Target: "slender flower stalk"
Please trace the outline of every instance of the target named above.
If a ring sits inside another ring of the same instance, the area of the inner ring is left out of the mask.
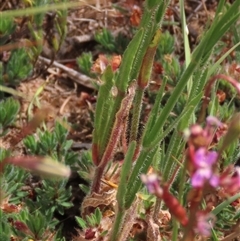
[[[32,156],[20,156],[18,157],[10,157],[3,160],[0,164],[0,172],[2,172],[5,165],[8,164],[12,164],[19,167],[30,170],[31,171],[45,177],[49,177],[56,178],[56,177],[63,178],[67,178],[70,176],[71,172],[70,168],[56,161],[55,161],[48,157]]]
[[[171,214],[174,215],[177,220],[184,226],[188,225],[188,220],[186,211],[182,205],[179,202],[169,191],[169,185],[165,184],[160,185],[160,181],[157,175],[156,174],[152,174],[150,175],[143,175],[142,174],[141,179],[146,186],[149,192],[149,193],[153,194],[158,198],[164,201],[166,206],[168,207]]]
[[[210,100],[210,95],[212,88],[212,86],[216,80],[221,79],[222,79],[228,82],[235,88],[239,95],[240,93],[240,83],[236,80],[230,76],[228,76],[223,74],[219,74],[214,76],[209,80],[209,81],[205,89],[205,93],[204,96],[205,96],[200,113],[198,120],[198,123],[202,123],[204,121],[205,117],[206,110]]]

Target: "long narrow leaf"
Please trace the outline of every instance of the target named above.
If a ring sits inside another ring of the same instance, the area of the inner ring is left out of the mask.
[[[97,103],[96,108],[94,123],[95,128],[93,134],[93,160],[96,166],[99,163],[105,147],[108,137],[106,133],[108,133],[107,129],[108,129],[109,125],[108,123],[109,113],[111,110],[111,98],[112,100],[111,90],[113,86],[114,83],[113,78],[113,73],[110,66],[108,66],[105,71],[102,77],[103,84],[100,87],[98,95],[98,99]]]
[[[124,163],[122,167],[120,178],[120,183],[119,181],[118,189],[116,197],[118,202],[118,206],[122,208],[122,210],[124,206],[125,194],[127,190],[126,187],[127,180],[131,169],[133,157],[136,146],[136,142],[134,141],[130,143],[128,150],[124,159]]]
[[[170,113],[177,102],[179,97],[184,89],[191,76],[198,66],[203,63],[203,59],[204,55],[208,54],[220,38],[227,30],[230,26],[236,22],[238,18],[236,16],[236,9],[234,12],[233,8],[239,8],[240,2],[236,3],[236,1],[228,10],[224,16],[226,22],[226,16],[228,17],[230,13],[235,14],[235,17],[228,21],[224,28],[221,32],[221,35],[217,34],[218,38],[214,38],[214,42],[211,40],[211,48],[207,46],[210,39],[216,31],[213,27],[218,26],[218,23],[213,24],[200,43],[193,53],[191,62],[180,78],[166,105],[165,106],[162,111],[150,133],[143,141],[143,145],[149,145],[152,141],[156,141],[157,138],[156,133],[158,133],[158,130],[162,128]],[[205,63],[208,59],[204,58]]]
[[[211,66],[208,72],[207,78],[208,78],[216,71],[219,66],[220,68],[220,65],[227,57],[230,53],[240,45],[240,42],[238,43],[231,48],[218,59],[218,61]]]
[[[214,209],[212,211],[213,214],[216,215],[219,213],[230,204],[236,200],[240,198],[240,193],[237,193],[237,194],[229,198],[225,201],[220,204]]]
[[[185,64],[186,68],[190,63],[191,59],[191,53],[189,41],[188,36],[188,28],[187,26],[185,13],[184,6],[184,0],[180,0],[180,9],[181,21],[183,37],[184,45],[185,60]],[[188,82],[188,87],[187,85],[188,91],[189,94],[191,92],[192,84],[192,78],[190,78]]]
[[[125,209],[131,208],[130,207],[134,200],[136,196],[136,194],[139,190],[142,184],[142,182],[140,179],[141,174],[146,174],[153,160],[153,158],[157,149],[157,148],[150,150],[145,148],[145,149],[142,150],[140,155],[134,167],[128,182],[126,195],[125,198]]]

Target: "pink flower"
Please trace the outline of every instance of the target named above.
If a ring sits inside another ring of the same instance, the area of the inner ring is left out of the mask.
[[[217,118],[213,116],[209,116],[206,118],[207,126],[212,126],[219,127],[223,126],[222,122],[217,119]]]
[[[193,187],[203,187],[204,183],[208,180],[210,185],[214,187],[217,187],[219,183],[219,177],[211,172],[213,171],[212,170],[205,168],[200,168],[192,175],[191,179],[191,183]]]
[[[217,118],[212,116],[208,116],[206,120],[206,124],[204,128],[201,125],[197,124],[192,125],[190,128],[185,130],[184,132],[184,136],[186,140],[187,140],[189,145],[192,145],[197,149],[201,147],[205,147],[207,148],[211,143],[212,142],[215,135],[216,129],[217,129],[221,127],[222,129],[223,125]]]
[[[217,160],[218,155],[217,152],[213,151],[208,151],[204,148],[199,148],[195,153],[193,163],[195,167],[195,171],[193,173],[191,177],[191,183],[193,187],[202,187],[206,181],[208,181],[210,185],[214,187],[218,186],[219,182],[219,177],[213,173],[212,169],[213,165]]]
[[[142,174],[141,177],[142,182],[145,184],[149,192],[149,193],[153,194],[158,198],[164,201],[169,210],[172,215],[174,215],[177,220],[184,226],[186,226],[188,222],[187,213],[185,209],[180,203],[175,196],[174,196],[170,193],[168,184],[163,184],[165,185],[160,186],[160,181],[157,175],[155,174],[146,175]]]
[[[156,194],[158,196],[162,196],[163,191],[159,184],[159,179],[157,175],[155,174],[146,175],[142,174],[141,177],[142,182],[145,184],[149,192],[149,193],[154,194]]]
[[[194,163],[197,168],[213,167],[211,166],[217,161],[218,153],[214,151],[208,151],[204,148],[200,148],[195,152]]]
[[[211,230],[214,224],[216,219],[214,215],[210,213],[199,212],[198,214],[197,212],[197,221],[196,226],[194,230],[196,233],[205,237],[207,237],[211,235]]]

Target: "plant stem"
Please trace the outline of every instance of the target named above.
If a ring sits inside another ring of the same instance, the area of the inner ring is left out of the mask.
[[[101,180],[105,167],[106,166],[100,166],[96,167],[94,175],[93,182],[91,188],[91,193],[98,193],[100,189],[100,184]]]
[[[187,226],[184,232],[184,235],[182,241],[190,241],[194,240],[194,233],[193,229],[196,223],[197,219],[197,213],[199,209],[201,201],[203,197],[203,189],[196,189],[196,191],[195,195],[192,199],[190,203],[190,210],[189,221]]]
[[[153,218],[154,222],[156,222],[157,223],[159,219],[159,212],[161,208],[162,204],[162,200],[160,199],[156,199],[156,201],[153,212]]]
[[[133,114],[131,122],[131,129],[130,138],[130,142],[138,140],[137,139],[138,132],[140,117],[141,111],[142,99],[144,94],[144,90],[138,86],[136,92],[136,94],[134,100],[133,110]]]
[[[176,219],[173,219],[173,228],[172,241],[177,241],[178,235],[178,227],[179,227],[178,223]]]
[[[120,208],[118,205],[117,211],[115,215],[115,219],[112,230],[110,238],[110,241],[113,241],[118,240],[118,237],[120,233],[123,222],[124,219],[126,214],[126,210],[120,209]]]
[[[184,188],[186,181],[187,165],[187,161],[185,160],[183,160],[184,166],[181,170],[180,177],[179,192],[179,200],[181,205],[183,205],[183,198]]]

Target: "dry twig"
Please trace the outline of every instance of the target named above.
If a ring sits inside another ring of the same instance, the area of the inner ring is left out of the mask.
[[[89,77],[76,71],[61,64],[56,61],[53,61],[52,65],[60,69],[66,73],[67,75],[77,83],[82,85],[86,87],[91,89],[95,89],[95,87],[92,82],[94,80]],[[39,60],[43,61],[44,63],[48,64],[52,61],[48,59],[41,56],[39,56]]]

